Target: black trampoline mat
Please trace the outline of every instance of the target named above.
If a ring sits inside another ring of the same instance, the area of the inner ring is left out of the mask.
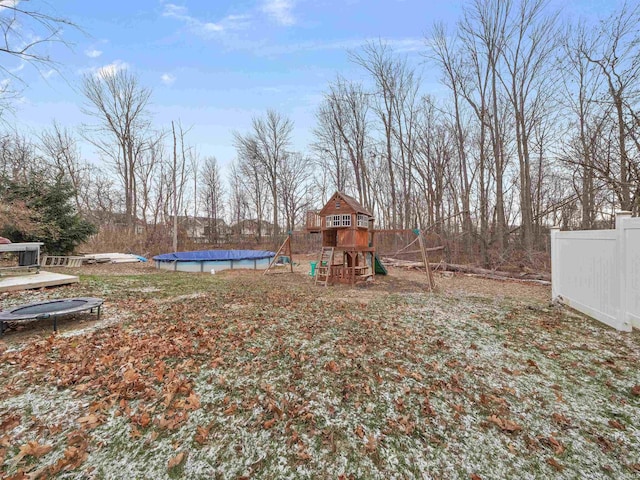
[[[12,314],[27,315],[32,315],[30,314],[38,315],[44,313],[54,313],[62,310],[73,309],[80,307],[85,308],[87,301],[85,300],[71,299],[73,300],[63,300],[19,307],[12,310]]]

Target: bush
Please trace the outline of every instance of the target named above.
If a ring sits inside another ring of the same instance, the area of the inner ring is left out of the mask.
[[[15,242],[43,242],[45,251],[50,254],[61,255],[71,253],[75,247],[97,231],[95,226],[82,218],[76,211],[72,201],[74,194],[72,185],[61,178],[47,181],[43,175],[35,175],[23,182],[5,179],[2,183],[2,202],[6,206],[5,210],[17,212],[11,215],[1,215],[0,220],[1,225],[0,235],[4,236]],[[12,205],[20,206],[19,210],[10,208]]]

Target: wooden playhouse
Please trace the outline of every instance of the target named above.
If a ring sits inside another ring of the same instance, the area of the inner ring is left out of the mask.
[[[334,282],[351,284],[373,278],[375,274],[375,254],[373,225],[374,221],[371,212],[360,204],[356,199],[341,192],[336,192],[319,212],[311,212],[307,219],[308,231],[320,232],[322,236],[322,248],[319,260],[316,267],[316,283],[322,282],[326,285]]]

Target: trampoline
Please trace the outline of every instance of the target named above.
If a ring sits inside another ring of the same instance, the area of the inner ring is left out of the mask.
[[[80,297],[78,298],[61,299],[16,306],[0,312],[0,335],[4,334],[5,328],[5,322],[12,322],[53,318],[54,331],[57,331],[57,317],[73,314],[89,310],[91,314],[96,309],[98,319],[100,318],[101,308],[103,300],[99,298],[87,297]]]
[[[153,257],[157,269],[159,269],[188,272],[208,272],[212,270],[216,271],[230,269],[247,269],[262,270],[267,269],[273,257],[275,257],[275,252],[258,250],[200,250],[202,251],[177,252],[159,255]]]

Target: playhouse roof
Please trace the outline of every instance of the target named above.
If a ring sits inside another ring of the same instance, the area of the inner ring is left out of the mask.
[[[352,197],[341,192],[336,191],[329,201],[325,205],[319,213],[321,216],[327,208],[332,202],[336,200],[336,197],[340,197],[347,205],[357,213],[365,214],[369,216],[373,216],[371,212],[368,209],[361,205],[359,201]]]

